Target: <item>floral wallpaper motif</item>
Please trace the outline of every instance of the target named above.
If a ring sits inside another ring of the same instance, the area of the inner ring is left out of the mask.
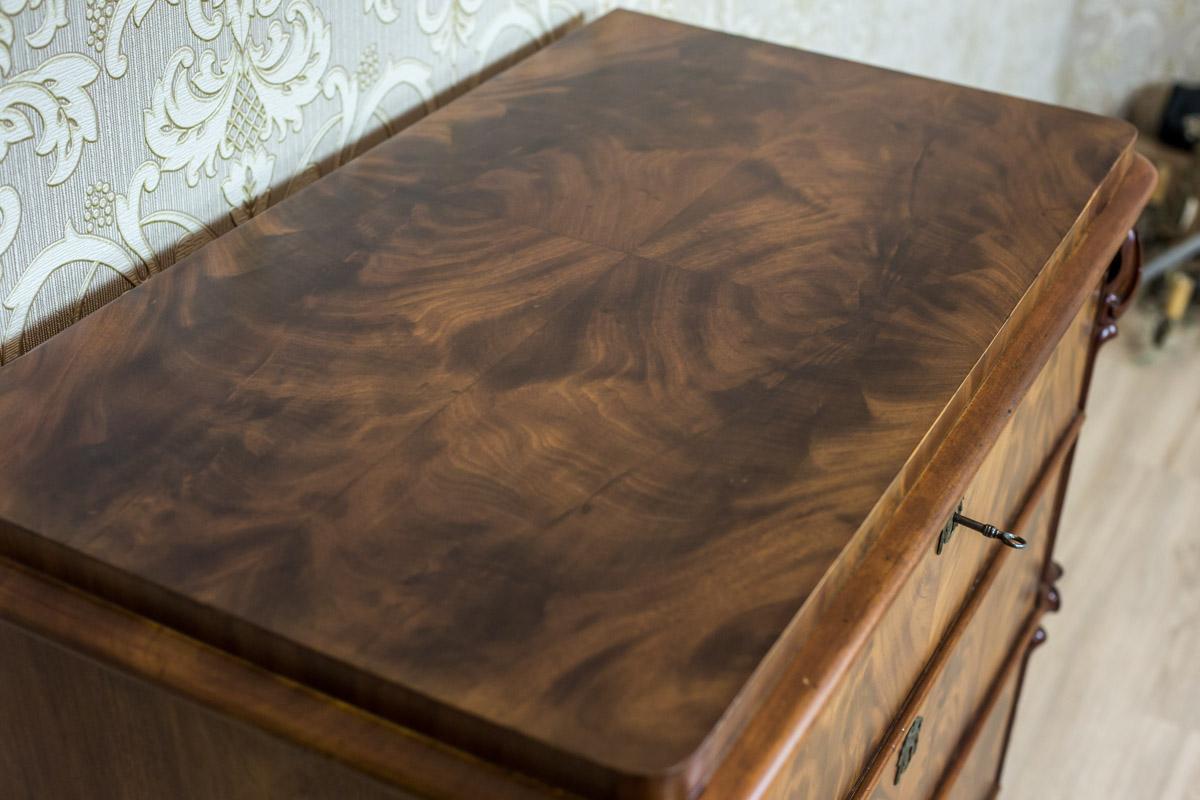
[[[1082,25],[1083,48],[1078,63],[1089,59],[1111,68],[1102,32],[1115,23],[1130,31],[1151,28],[1160,45],[1200,52],[1191,6],[1173,0],[1077,0],[1077,4],[1011,0],[1003,5],[962,0],[0,0],[0,364],[42,341],[232,227],[248,220],[529,48],[619,5],[707,26],[1046,100],[1065,98],[1103,108],[1111,97],[1085,80],[1098,63],[1080,71],[1061,70],[1073,26]]]

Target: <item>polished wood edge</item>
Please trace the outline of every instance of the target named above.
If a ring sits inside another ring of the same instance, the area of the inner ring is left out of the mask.
[[[230,619],[214,609],[157,585],[148,584],[109,564],[85,557],[59,542],[32,533],[9,522],[0,520],[0,557],[58,581],[182,637],[295,684],[375,719],[388,721],[397,732],[437,745],[481,764],[494,764],[501,773],[536,775],[538,785],[559,787],[565,792],[637,799],[641,798],[680,798],[675,781],[657,776],[624,778],[603,766],[574,755],[560,753],[515,731],[506,731],[485,720],[473,720],[472,735],[445,742],[417,732],[439,713],[434,701],[359,672],[339,660],[279,638],[255,639],[256,629],[241,620]],[[205,699],[208,686],[199,686],[196,695]],[[370,773],[374,767],[365,763],[359,767]],[[490,745],[489,741],[503,741],[502,747]],[[3,612],[3,600],[0,596],[0,616]],[[320,742],[309,745],[321,749]]]
[[[154,685],[366,773],[390,785],[398,786],[424,797],[486,797],[501,800],[540,800],[575,797],[451,748],[139,616],[5,558],[0,558],[0,618],[60,647]]]
[[[388,721],[396,732],[437,745],[480,764],[494,764],[499,772],[530,776],[540,786],[553,786],[565,792],[635,799],[682,798],[675,776],[626,776],[577,755],[557,752],[551,746],[481,719],[474,719],[469,733],[447,742],[418,733],[440,714],[435,701],[360,672],[325,654],[273,637],[258,639],[253,626],[155,584],[147,584],[131,574],[81,554],[58,542],[35,534],[9,522],[0,519],[0,558],[76,589],[157,626],[229,656],[238,663],[252,665],[374,719]],[[208,685],[200,685],[194,694],[203,701],[208,696]],[[365,763],[358,767],[370,773],[376,765]],[[322,750],[320,740],[308,745]],[[5,612],[0,596],[0,616]],[[66,639],[68,647],[78,644]]]
[[[948,796],[972,752],[978,743],[987,720],[995,710],[1003,694],[1007,681],[1013,676],[1014,670],[1020,670],[1019,684],[1023,679],[1029,657],[1034,650],[1046,641],[1046,634],[1040,623],[1040,612],[1036,612],[1027,624],[1002,668],[990,685],[987,694],[974,715],[972,724],[956,745],[955,753],[931,796],[931,800],[941,800]],[[1009,720],[1006,726],[1006,739],[1003,749],[1007,750],[1007,731],[1015,714],[1016,698],[1009,712]],[[994,797],[999,792],[999,774],[992,787],[990,796]]]
[[[1016,550],[999,547],[988,561],[974,587],[923,671],[902,710],[885,736],[872,761],[849,796],[853,800],[860,800],[869,796],[884,773],[892,767],[895,753],[902,743],[912,717],[925,701],[958,643],[986,600],[990,588],[1009,558],[1022,557]],[[1017,515],[1010,528],[1019,532],[1026,526],[1048,488],[1052,485],[1066,456],[1078,437],[1084,416],[1080,413],[1073,418],[1044,462]],[[1035,608],[1029,609],[1035,620],[1046,608],[1043,592]],[[1007,665],[1002,672],[1007,675]]]
[[[852,539],[762,662],[709,736],[687,762],[676,768],[682,773],[677,780],[686,788],[705,786],[715,776],[711,769],[738,751],[734,740],[767,703],[771,703],[771,693],[811,638],[809,619],[819,615],[822,604],[812,600],[841,580],[852,580],[853,564],[864,558],[867,550],[891,525],[892,517],[943,444],[995,366],[1013,355],[1012,338],[1024,328],[1050,280],[1062,263],[1076,257],[1076,249],[1089,238],[1097,219],[1110,220],[1114,198],[1124,198],[1136,182],[1128,180],[1131,170],[1140,169],[1133,146],[1137,134],[1130,125],[1128,144],[1103,181],[1098,185],[1070,231],[1049,256],[1045,266],[1009,318],[930,427],[899,472],[875,504]]]
[[[898,490],[902,493],[910,489],[944,443],[996,366],[1019,352],[1013,345],[1014,338],[1033,321],[1029,318],[1038,307],[1037,300],[1045,294],[1053,292],[1057,274],[1064,264],[1081,259],[1081,246],[1090,240],[1094,230],[1106,226],[1114,215],[1114,199],[1127,199],[1132,187],[1137,184],[1136,173],[1151,164],[1133,150],[1134,136],[1105,180],[1097,187],[1075,224],[1047,259],[1043,269],[1028,289],[1009,318],[919,444],[909,462],[888,491]],[[871,512],[878,516],[879,528],[883,528],[894,509],[880,503]],[[1030,384],[1040,369],[1029,372]],[[869,517],[863,529],[871,528]],[[1018,399],[1025,394],[1023,390],[1015,395]],[[1105,259],[1109,257],[1110,250],[1104,253]],[[915,466],[919,471],[909,472]]]
[[[1135,294],[1141,278],[1141,247],[1135,230],[1130,228],[1111,263],[1098,293],[1097,313],[1077,406],[1081,412],[1085,410],[1096,358],[1100,346],[1116,335],[1116,320],[1124,313]],[[1062,593],[1057,584],[1064,574],[1063,566],[1052,559],[1071,477],[1078,441],[1071,448],[1064,462],[1049,527],[1050,540],[1045,557],[1042,582],[1042,601],[1047,611],[1057,613],[1062,608]],[[1026,673],[1023,666],[1016,690],[1013,711],[1006,726],[1000,761],[998,765],[993,797],[999,792],[1000,780],[1013,730],[1016,706],[1020,701]],[[1046,641],[1045,629],[1039,628],[1031,645],[1030,651]],[[1104,333],[1108,324],[1113,326],[1112,334]]]
[[[1144,157],[1134,154],[1119,187],[1078,240],[1070,256],[1048,271],[1039,292],[1024,315],[1015,314],[1006,328],[1010,333],[993,365],[926,467],[912,480],[912,486],[884,524],[869,518],[811,595],[758,672],[772,675],[753,692],[756,710],[707,783],[706,797],[761,797],[796,748],[821,707],[866,644],[871,633],[919,561],[928,541],[910,534],[914,530],[936,535],[936,523],[948,514],[1076,314],[1101,280],[1101,275],[1153,190],[1157,173]]]

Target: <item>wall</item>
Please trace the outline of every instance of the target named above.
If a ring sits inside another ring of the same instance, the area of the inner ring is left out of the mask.
[[[937,78],[1051,102],[1055,101],[1058,72],[1074,4],[1069,0],[815,0],[644,0],[621,5],[718,29]]]
[[[481,73],[549,40],[553,32],[608,11],[614,0],[0,0],[0,363],[16,356],[219,234],[244,221],[477,80]],[[1150,25],[1175,46],[1183,33],[1164,29],[1180,17],[1166,13],[1152,22],[1111,11],[1112,0],[978,2],[962,0],[635,0],[621,5],[716,28],[1045,100],[1066,99],[1102,109],[1123,91],[1081,68],[1058,80],[1065,53],[1097,61],[1111,74],[1123,49],[1095,49],[1071,42],[1071,24],[1084,21],[1082,39],[1102,40],[1113,13],[1130,32]],[[1144,73],[1161,67],[1151,54],[1138,63]],[[1147,9],[1172,3],[1138,0]]]
[[[1058,91],[1059,102],[1101,113],[1118,114],[1131,92],[1146,82],[1186,78],[1200,83],[1200,3],[1195,0],[1077,0],[1070,26],[1072,34],[1062,55],[1062,68]]]

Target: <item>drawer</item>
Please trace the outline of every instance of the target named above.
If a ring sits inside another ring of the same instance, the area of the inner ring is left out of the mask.
[[[1010,728],[1029,654],[1034,646],[1044,640],[1045,632],[1038,627],[1027,646],[1023,658],[1008,665],[993,685],[977,718],[977,722],[960,741],[956,752],[938,787],[933,796],[934,800],[988,800],[996,795],[999,788],[999,777]]]
[[[991,687],[1006,680],[1023,659],[1030,634],[1040,613],[1039,598],[1041,592],[1040,565],[1026,559],[1030,553],[1005,549],[997,552],[979,582],[976,594],[967,602],[892,726],[889,734],[852,797],[856,800],[907,800],[931,797],[976,723],[988,713]],[[1042,483],[1036,499],[1022,512],[1019,526],[1032,543],[1047,541],[1053,522],[1060,476],[1056,473]],[[906,743],[917,719],[921,726],[906,751]]]
[[[846,797],[858,782],[915,685],[993,557],[1002,552],[1012,553],[1013,577],[1024,585],[1010,589],[1010,600],[1031,609],[1052,535],[1048,529],[1036,532],[1027,522],[1019,532],[1031,541],[1028,550],[1017,552],[960,526],[939,555],[935,546],[945,518],[930,518],[927,529],[912,532],[928,542],[928,548],[874,628],[861,653],[792,750],[793,757],[780,771],[764,796],[774,799],[805,797]],[[1078,422],[1080,393],[1092,337],[1095,306],[1086,302],[986,456],[964,496],[964,514],[1012,530],[1035,490],[1052,497],[1043,480],[1069,448]],[[1022,615],[1013,610],[1006,624],[1020,626]],[[821,758],[806,758],[805,753],[821,753]]]
[[[995,796],[999,787],[997,780],[1008,732],[1008,727],[1014,713],[1021,672],[1018,668],[1005,677],[999,688],[995,705],[990,707],[987,716],[982,719],[981,724],[970,733],[970,749],[961,751],[956,760],[961,759],[952,776],[948,774],[942,785],[934,796],[938,800],[989,800]]]

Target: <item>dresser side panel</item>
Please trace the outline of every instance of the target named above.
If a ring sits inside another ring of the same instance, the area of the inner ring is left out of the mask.
[[[5,620],[0,623],[0,779],[0,796],[14,800],[136,800],[158,798],[181,800],[258,800],[262,798],[355,798],[359,800],[417,800],[417,796],[384,785],[339,763],[221,715],[156,686],[103,665],[31,633]]]

